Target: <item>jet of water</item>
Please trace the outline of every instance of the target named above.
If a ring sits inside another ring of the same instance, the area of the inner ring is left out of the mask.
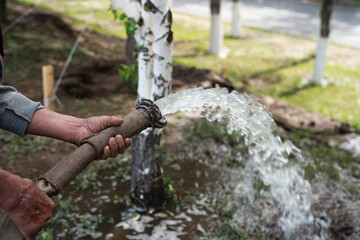
[[[204,89],[200,87],[180,91],[158,100],[156,103],[159,107],[163,115],[174,113],[180,111],[201,111],[201,116],[211,122],[218,121],[226,124],[228,133],[237,132],[244,137],[244,143],[248,146],[248,151],[251,156],[250,167],[253,171],[259,173],[264,183],[270,187],[270,193],[280,206],[282,215],[277,222],[288,239],[293,233],[302,226],[312,224],[314,218],[311,213],[311,201],[312,193],[310,183],[303,178],[304,172],[295,162],[304,162],[303,158],[299,149],[294,146],[290,141],[283,142],[280,137],[274,134],[275,123],[270,113],[266,111],[263,103],[252,96],[245,93],[241,94],[235,91],[229,93],[227,89],[221,88]],[[295,161],[288,160],[295,159]]]

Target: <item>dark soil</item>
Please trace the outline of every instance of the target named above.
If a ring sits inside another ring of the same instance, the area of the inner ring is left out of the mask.
[[[74,21],[59,14],[53,12],[47,11],[41,10],[43,11],[37,11],[30,14],[26,17],[26,24],[19,24],[14,27],[13,31],[21,31],[29,29],[36,29],[40,33],[47,34],[51,33],[55,37],[66,40],[71,40],[75,39],[78,34],[77,30],[73,27]],[[41,23],[41,26],[38,25]]]

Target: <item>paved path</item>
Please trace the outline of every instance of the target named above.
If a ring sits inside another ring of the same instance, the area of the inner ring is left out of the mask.
[[[298,2],[294,2],[289,0],[243,0],[242,17],[244,26],[251,26],[259,28],[275,30],[288,33],[314,38],[318,37],[320,17],[319,19],[320,6],[317,4],[306,4]],[[360,7],[350,7],[335,5],[333,12],[330,40],[337,43],[360,48]],[[209,4],[210,0],[173,0],[174,10],[180,12],[198,16],[209,17],[210,13]],[[222,11],[222,17],[224,21],[231,22],[231,11],[232,5],[231,0],[223,0]]]

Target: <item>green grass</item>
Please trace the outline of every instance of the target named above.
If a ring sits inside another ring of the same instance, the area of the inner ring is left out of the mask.
[[[245,28],[243,39],[237,39],[225,38],[224,44],[229,50],[229,55],[224,59],[207,54],[208,44],[204,39],[208,39],[207,32],[203,32],[204,36],[195,41],[187,41],[177,47],[188,49],[190,54],[186,55],[175,56],[175,62],[200,68],[209,68],[218,73],[224,68],[228,76],[236,87],[245,87],[253,92],[272,96],[291,104],[296,105],[311,111],[315,111],[360,128],[360,70],[354,66],[360,66],[360,50],[333,45],[329,45],[328,58],[325,73],[325,77],[329,83],[327,87],[314,86],[307,83],[311,80],[314,63],[314,51],[316,43],[310,40],[272,32],[264,32]],[[201,30],[197,29],[197,36]]]

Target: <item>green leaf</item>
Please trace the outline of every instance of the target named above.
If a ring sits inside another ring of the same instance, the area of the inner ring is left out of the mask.
[[[123,77],[124,82],[129,83],[132,85],[130,86],[136,88],[138,83],[138,63],[136,62],[130,66],[124,65],[126,64],[121,64],[120,69],[118,69],[118,72],[121,77]]]
[[[114,17],[114,21],[118,18],[118,14],[117,10],[112,10],[112,13]]]
[[[127,18],[127,15],[124,13],[122,13],[119,18],[122,22],[123,21]]]

